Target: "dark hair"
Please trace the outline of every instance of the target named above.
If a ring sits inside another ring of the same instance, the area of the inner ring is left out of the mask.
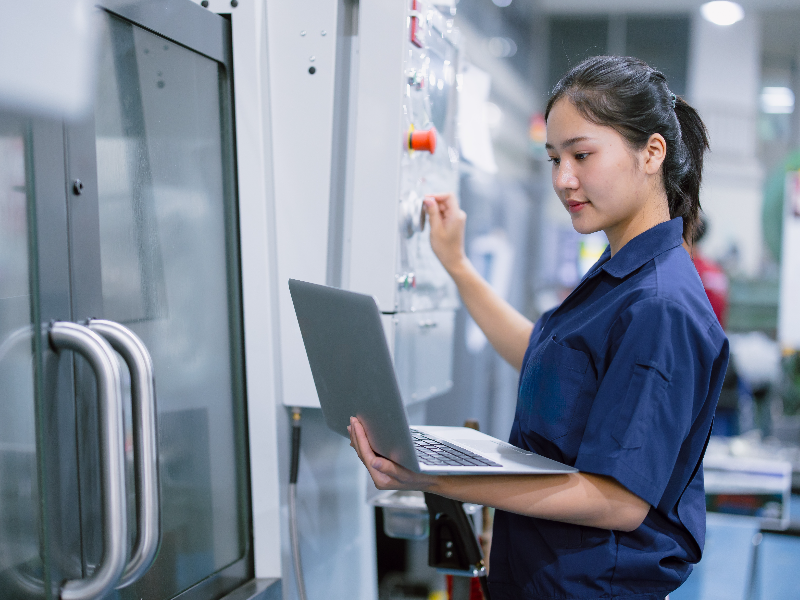
[[[693,234],[693,240],[690,241],[693,243],[699,243],[704,237],[708,231],[709,227],[708,219],[704,215],[702,211],[698,218]]]
[[[683,100],[670,92],[664,75],[640,60],[632,57],[596,56],[585,60],[570,70],[556,85],[548,102],[545,114],[546,121],[555,102],[566,96],[586,119],[598,125],[610,126],[623,136],[631,147],[637,150],[642,149],[653,134],[660,133],[666,141],[667,151],[662,167],[662,178],[668,200],[670,218],[683,217],[683,234],[686,241],[692,242],[700,211],[699,191],[701,182],[704,152],[709,148],[707,130],[696,110]]]

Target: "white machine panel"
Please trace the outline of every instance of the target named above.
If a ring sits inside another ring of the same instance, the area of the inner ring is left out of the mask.
[[[395,369],[402,397],[405,404],[418,402],[443,393],[453,386],[449,375],[452,371],[452,353],[455,319],[455,311],[445,310],[443,311],[425,311],[410,313],[398,313],[392,316],[395,327],[394,338],[394,349]]]
[[[288,288],[288,279],[293,278],[320,284],[326,284],[328,242],[334,95],[334,74],[337,28],[337,3],[326,0],[307,0],[301,4],[294,2],[267,2],[270,108],[272,131],[271,155],[274,181],[274,207],[282,377],[282,400],[285,405],[307,407],[319,406],[317,397]]]

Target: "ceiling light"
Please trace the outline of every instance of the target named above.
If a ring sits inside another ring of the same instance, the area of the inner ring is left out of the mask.
[[[701,7],[701,14],[707,20],[717,25],[725,26],[734,24],[744,18],[744,11],[741,5],[734,2],[723,0],[704,3]]]
[[[493,3],[497,6],[502,7],[506,7],[510,5],[512,0],[492,0]]]
[[[762,112],[770,114],[790,114],[794,112],[795,96],[791,89],[784,87],[763,87],[760,98]]]

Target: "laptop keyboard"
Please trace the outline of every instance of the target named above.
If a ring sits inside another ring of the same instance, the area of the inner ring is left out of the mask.
[[[435,466],[479,466],[500,467],[501,465],[474,453],[444,441],[430,437],[417,430],[411,429],[412,438],[419,462],[426,465]]]

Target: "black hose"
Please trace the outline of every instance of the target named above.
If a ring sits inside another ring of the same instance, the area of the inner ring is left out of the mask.
[[[485,600],[490,600],[491,598],[489,591],[488,580],[488,576],[484,575],[484,576],[479,577],[480,584],[484,599]]]
[[[293,414],[292,429],[291,454],[290,479],[289,484],[297,484],[299,465],[301,432],[300,419],[299,411]]]
[[[300,553],[297,517],[296,495],[299,464],[301,423],[301,408],[292,408],[292,439],[289,496],[290,530],[290,537],[296,583],[300,600],[306,600],[306,594]]]

